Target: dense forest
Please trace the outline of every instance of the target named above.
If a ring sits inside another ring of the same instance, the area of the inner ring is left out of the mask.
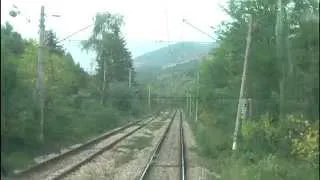
[[[217,31],[219,47],[211,51],[201,64],[199,85],[194,80],[193,97],[197,97],[197,88],[199,92],[199,121],[194,123],[195,115],[195,98],[192,104],[193,108],[189,116],[196,134],[198,143],[201,147],[201,153],[206,159],[211,161],[212,169],[221,175],[222,179],[232,180],[265,179],[284,179],[288,180],[311,179],[319,179],[319,144],[319,8],[319,2],[315,0],[259,0],[255,1],[243,0],[230,0],[224,10],[231,17],[233,21],[222,23]],[[235,121],[239,99],[239,94],[248,30],[248,14],[252,16],[253,23],[252,28],[251,43],[248,60],[247,80],[245,86],[245,97],[252,99],[250,116],[242,120],[240,132],[239,146],[236,152],[232,152],[232,138],[235,126]]]
[[[135,82],[131,55],[126,47],[126,43],[121,33],[121,28],[123,21],[121,15],[106,13],[98,13],[95,18],[95,24],[90,38],[82,43],[84,50],[95,52],[98,64],[95,75],[90,75],[81,68],[79,64],[75,63],[71,55],[59,43],[54,31],[48,29],[45,34],[44,65],[45,78],[44,123],[42,128],[39,117],[39,107],[36,93],[38,45],[34,40],[25,39],[8,23],[1,26],[1,158],[1,167],[10,172],[15,169],[24,167],[31,162],[34,157],[47,153],[59,151],[63,147],[83,141],[140,116],[150,112],[147,106],[147,89]],[[128,82],[130,68],[132,72],[132,85],[129,89]]]

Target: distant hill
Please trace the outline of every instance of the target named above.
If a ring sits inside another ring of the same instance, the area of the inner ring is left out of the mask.
[[[154,94],[161,96],[183,96],[186,89],[190,88],[193,83],[195,83],[196,77],[196,73],[203,57],[207,55],[210,50],[216,47],[216,45],[212,43],[213,44],[194,42],[182,42],[165,47],[145,54],[134,59],[136,73],[135,75],[137,81],[143,84],[147,84],[151,85]]]
[[[146,71],[143,69],[161,69],[174,66],[177,64],[181,64],[186,63],[190,61],[196,60],[200,60],[204,56],[206,56],[209,51],[216,46],[212,43],[187,42],[181,42],[161,48],[157,50],[139,56],[134,59],[134,63],[137,71]]]

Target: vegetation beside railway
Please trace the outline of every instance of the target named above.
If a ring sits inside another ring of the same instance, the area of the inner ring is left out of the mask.
[[[10,173],[15,169],[23,168],[32,161],[34,157],[47,153],[57,152],[62,148],[70,145],[80,143],[90,138],[151,112],[147,104],[147,89],[135,82],[131,54],[126,47],[126,43],[120,32],[122,23],[121,16],[106,13],[96,15],[96,27],[102,25],[98,33],[106,35],[99,42],[93,41],[95,32],[89,40],[83,43],[84,47],[89,49],[100,45],[101,49],[93,49],[98,55],[96,59],[98,63],[95,74],[89,74],[75,62],[70,53],[63,49],[53,31],[46,31],[46,39],[44,55],[45,71],[45,103],[44,140],[39,139],[40,127],[38,102],[35,95],[37,72],[37,50],[39,45],[31,39],[25,39],[8,23],[1,26],[1,158],[1,167]],[[129,69],[132,69],[131,88],[128,87]],[[115,20],[115,26],[111,26],[106,25],[108,20]],[[107,71],[103,65],[104,61],[109,64]],[[155,103],[152,110],[157,111]],[[110,51],[114,52],[111,58]],[[102,73],[106,70],[107,74]]]
[[[230,0],[225,10],[233,18],[231,22],[222,24],[221,28],[217,31],[219,47],[211,51],[210,55],[204,60],[200,69],[200,79],[199,86],[194,86],[194,98],[197,94],[196,88],[199,88],[199,114],[198,122],[194,122],[195,117],[193,113],[190,119],[195,132],[200,151],[207,161],[211,161],[212,170],[221,175],[221,179],[233,180],[273,179],[282,180],[319,179],[319,37],[319,1],[308,0],[290,1],[277,0],[267,1],[242,1]],[[232,152],[232,138],[235,126],[235,121],[239,99],[239,94],[248,26],[248,22],[246,18],[248,14],[252,14],[253,22],[252,42],[249,56],[245,97],[252,98],[251,111],[242,123],[241,134],[236,153]],[[283,7],[279,9],[279,2]]]

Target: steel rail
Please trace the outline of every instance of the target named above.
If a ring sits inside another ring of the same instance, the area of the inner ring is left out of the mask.
[[[182,117],[182,113],[180,110],[180,156],[181,154],[180,159],[181,163],[180,166],[181,176],[180,174],[181,180],[187,180],[186,171],[187,167],[186,169],[185,153],[185,148],[184,137],[183,122]]]
[[[49,159],[30,167],[12,175],[12,177],[10,178],[18,179],[22,178],[27,177],[31,174],[41,171],[51,165],[63,159],[64,158],[71,156],[80,152],[84,150],[89,149],[94,145],[110,137],[127,129],[144,121],[143,119],[138,121],[132,122],[121,127],[112,130],[101,135],[90,140],[89,140],[80,146],[76,148],[67,151],[59,155]],[[115,143],[110,144],[110,148],[123,139],[127,137],[136,131],[143,127],[148,123],[152,121],[157,118],[159,115],[157,112],[156,116],[152,117],[150,121],[146,123],[143,124],[137,128],[125,135],[124,136],[126,137],[121,137],[119,141]],[[105,146],[104,151],[108,149]],[[94,157],[90,157],[91,159],[96,156],[92,156]],[[83,161],[82,164],[84,163]]]
[[[140,180],[144,180],[147,176],[150,170],[152,165],[155,158],[159,152],[164,141],[168,134],[170,127],[171,129],[172,124],[177,112],[177,110],[176,110],[173,115],[169,124],[165,130],[165,131],[162,136],[160,140],[155,147],[147,163],[142,172],[137,179]]]
[[[69,174],[75,171],[81,167],[83,165],[87,163],[97,156],[101,154],[107,150],[111,149],[112,148],[121,141],[132,134],[140,129],[146,125],[148,124],[146,123],[145,123],[133,130],[128,133],[120,138],[116,140],[110,144],[100,149],[100,150],[86,158],[80,162],[59,173],[55,176],[52,178],[50,179],[55,180],[61,179],[65,177]]]
[[[97,156],[108,150],[112,148],[117,144],[140,129],[147,125],[155,119],[155,118],[145,123],[133,130],[128,133],[120,138],[116,140],[110,144],[102,148],[97,152],[95,153],[83,160],[79,163],[78,163],[52,178],[51,180],[58,180],[62,179],[68,175],[69,174],[75,171],[81,167],[83,165],[87,163]],[[163,118],[167,118],[167,116],[166,116]]]

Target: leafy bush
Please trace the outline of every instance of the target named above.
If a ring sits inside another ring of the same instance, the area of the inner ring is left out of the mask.
[[[231,149],[231,144],[232,138],[229,136],[224,134],[224,131],[218,128],[213,127],[209,128],[200,124],[197,125],[196,134],[196,139],[199,144],[201,144],[201,148],[200,149],[202,154],[206,156],[208,156],[212,158],[215,158],[219,156],[224,156],[220,153],[227,153],[225,152],[229,150],[227,149]]]
[[[318,164],[319,156],[319,120],[312,124],[308,121],[304,120],[302,116],[295,117],[293,116],[289,116],[288,119],[289,123],[292,124],[288,137],[289,137],[291,141],[292,147],[291,153],[296,156],[300,159],[304,160]]]
[[[248,159],[245,154],[241,156],[236,159],[230,158],[226,158],[225,168],[222,169],[221,176],[223,180],[268,180],[272,179],[281,180],[294,180],[309,179],[311,180],[319,178],[318,173],[316,168],[307,163],[296,162],[281,158],[276,156],[272,154],[268,154],[262,159],[255,163],[249,163],[244,159]]]
[[[242,138],[239,139],[239,152],[235,154],[231,151],[231,145],[232,139],[230,135],[232,131],[225,131],[226,127],[221,127],[221,124],[216,124],[212,114],[203,112],[199,121],[210,122],[205,124],[201,122],[193,124],[196,135],[196,139],[200,147],[200,154],[212,163],[213,170],[221,174],[222,179],[229,180],[267,180],[272,179],[283,180],[318,179],[318,161],[319,156],[318,151],[318,122],[312,124],[305,121],[303,117],[290,115],[278,122],[274,122],[268,115],[261,116],[261,118],[249,121],[245,121],[242,125]]]
[[[11,171],[15,168],[19,168],[34,157],[56,151],[63,147],[76,143],[80,143],[89,138],[131,120],[131,115],[137,116],[146,112],[140,97],[135,94],[136,83],[133,75],[132,82],[132,88],[128,88],[128,69],[132,68],[132,59],[130,53],[125,47],[125,40],[115,34],[115,39],[103,50],[117,49],[118,54],[113,54],[112,58],[106,56],[97,59],[98,63],[97,73],[93,75],[88,74],[75,62],[70,54],[64,51],[58,43],[53,31],[47,31],[48,40],[44,49],[44,82],[45,86],[44,97],[44,124],[43,135],[40,131],[40,115],[39,100],[36,93],[37,69],[36,65],[38,44],[31,40],[24,40],[18,33],[13,31],[13,27],[8,23],[1,26],[1,62],[1,105],[4,105],[1,109],[1,151],[5,160],[0,163],[10,164],[5,166]],[[105,69],[101,67],[103,61],[113,59],[107,65],[107,82],[105,91],[102,90],[102,82]],[[43,141],[39,138],[40,134],[44,136]],[[111,53],[98,53],[106,55]]]
[[[279,146],[281,143],[279,140],[281,139],[280,136],[281,129],[277,126],[265,115],[261,119],[243,122],[242,127],[242,142],[241,149],[243,149],[243,151],[255,152],[260,154],[263,153],[267,152],[271,153],[275,153],[279,150]]]
[[[319,126],[318,122],[312,124],[308,121],[304,120],[302,116],[295,116],[291,115],[284,119],[279,122],[273,122],[265,116],[258,121],[247,121],[244,123],[242,128],[243,142],[246,145],[243,145],[244,151],[263,152],[275,153],[277,152],[283,154],[290,154],[297,158],[311,162],[316,162],[319,156],[318,147],[319,149],[318,139],[319,141],[319,136],[318,132]]]

